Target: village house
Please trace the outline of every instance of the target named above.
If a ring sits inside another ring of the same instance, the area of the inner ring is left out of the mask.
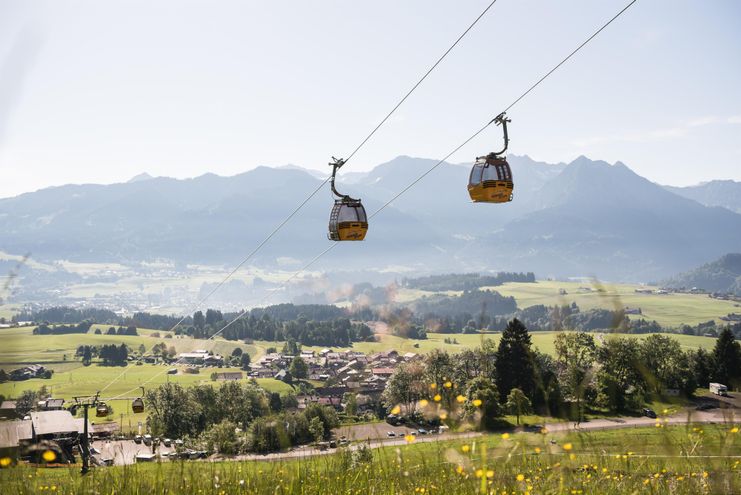
[[[235,381],[240,380],[244,377],[242,372],[222,372],[220,373],[215,373],[215,380]]]
[[[223,359],[221,355],[213,354],[206,350],[196,350],[192,352],[184,353],[179,354],[178,359],[180,362],[188,365],[203,366],[216,366],[223,365]]]
[[[35,378],[43,377],[46,370],[44,366],[38,365],[30,365],[25,367],[14,370],[9,373],[10,381],[20,381]]]
[[[39,401],[37,405],[38,410],[43,411],[56,411],[64,409],[64,404],[65,400],[61,399],[47,398],[47,399]]]

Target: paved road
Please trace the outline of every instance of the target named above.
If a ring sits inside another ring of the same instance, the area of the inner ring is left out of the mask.
[[[350,440],[365,441],[373,448],[408,444],[403,435],[410,430],[405,427],[393,427],[384,423],[356,425],[341,428],[336,431],[337,435],[346,435]],[[561,433],[569,431],[584,431],[653,426],[657,420],[647,417],[620,417],[597,419],[577,424],[570,422],[554,422],[544,424],[549,433]],[[738,423],[741,419],[738,409],[734,408],[699,411],[688,409],[661,420],[663,423],[676,425],[689,423]],[[129,464],[133,463],[137,454],[144,453],[151,453],[151,447],[136,444],[132,441],[97,441],[92,445],[102,452],[102,457],[113,458],[116,465]],[[320,450],[312,447],[300,447],[288,451],[263,455],[248,454],[229,459],[242,460],[277,460],[301,458],[334,453],[335,449]],[[439,435],[421,435],[416,438],[415,443],[471,438],[481,436],[480,432],[468,432],[466,433],[450,433]],[[385,438],[387,431],[394,431],[402,437]],[[173,450],[162,446],[158,450],[159,455]],[[219,460],[219,456],[214,456],[211,460]]]

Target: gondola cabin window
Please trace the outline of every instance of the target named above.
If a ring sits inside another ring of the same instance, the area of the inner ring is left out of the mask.
[[[484,170],[483,164],[476,164],[472,169],[469,181],[470,185],[477,185],[481,183],[482,179],[482,174]]]

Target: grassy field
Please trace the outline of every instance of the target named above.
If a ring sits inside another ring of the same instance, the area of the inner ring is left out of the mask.
[[[452,353],[459,352],[466,348],[480,347],[483,339],[491,339],[496,345],[501,337],[500,333],[486,334],[441,334],[429,333],[427,340],[411,340],[389,335],[378,336],[379,342],[355,342],[351,348],[342,348],[332,347],[336,350],[344,350],[351,349],[366,353],[370,353],[393,349],[401,353],[409,352],[420,353],[425,353],[435,349],[446,349]],[[660,334],[669,336],[678,340],[684,349],[695,349],[699,348],[712,349],[715,344],[715,338],[707,337],[670,334]],[[553,341],[557,332],[531,332],[533,345],[543,352],[549,354],[555,354]],[[649,335],[621,334],[614,334],[594,334],[597,339],[602,335],[606,338],[610,335],[641,339],[645,338]],[[256,341],[254,345],[262,347],[272,346],[280,349],[283,343]],[[448,344],[443,341],[447,338],[455,339],[458,344]],[[322,346],[306,347],[306,349],[321,350]]]
[[[707,425],[576,433],[560,436],[547,434],[490,435],[468,440],[422,443],[376,449],[363,459],[341,453],[306,459],[273,462],[255,461],[202,463],[198,462],[176,462],[95,469],[85,477],[79,476],[77,468],[43,469],[16,467],[0,471],[0,482],[7,493],[27,494],[47,491],[67,494],[86,493],[196,493],[225,495],[235,493],[280,494],[462,494],[597,493],[602,494],[649,493],[656,494],[739,493],[741,489],[741,452],[738,428],[731,425]]]
[[[655,320],[664,326],[677,327],[684,323],[692,325],[711,320],[720,322],[719,318],[733,312],[739,312],[740,305],[734,302],[711,299],[707,295],[683,294],[639,294],[634,291],[640,288],[656,288],[636,285],[582,282],[539,281],[535,283],[506,283],[500,286],[481,288],[494,290],[505,296],[515,297],[519,309],[541,304],[548,306],[576,303],[582,310],[596,308],[613,309],[626,307],[642,309],[644,319]],[[398,289],[395,295],[395,301],[402,303],[409,302],[434,293],[415,289]],[[442,294],[457,295],[460,291],[446,291]],[[564,296],[558,292],[562,288],[567,292]]]
[[[692,325],[710,320],[720,322],[719,317],[739,310],[738,303],[712,299],[706,295],[682,294],[670,294],[664,295],[635,293],[635,289],[642,287],[635,285],[607,284],[600,286],[588,283],[540,281],[535,283],[507,283],[498,287],[491,287],[503,295],[515,297],[518,307],[522,308],[538,304],[551,305],[576,303],[582,309],[600,308],[611,309],[628,307],[641,308],[644,319],[655,320],[664,326],[677,327],[684,323]],[[566,295],[559,295],[559,288],[567,291]],[[590,291],[580,290],[580,286],[594,289]],[[605,291],[600,293],[596,288],[601,288]]]
[[[143,344],[147,350],[159,343],[164,343],[168,346],[174,346],[177,352],[185,352],[200,348],[212,350],[217,353],[230,354],[235,347],[239,347],[250,354],[253,359],[259,357],[263,352],[261,348],[236,341],[229,341],[218,339],[208,341],[176,336],[165,338],[169,332],[160,330],[138,329],[139,336],[104,335],[110,325],[93,325],[87,334],[48,335],[33,335],[33,327],[0,329],[0,338],[3,344],[0,353],[0,368],[5,369],[16,367],[20,363],[29,363],[48,364],[50,368],[55,369],[57,365],[65,365],[65,355],[68,361],[73,360],[76,349],[81,345],[127,344],[134,352]],[[98,336],[93,332],[99,328],[104,333]],[[160,337],[152,336],[158,332]]]
[[[141,392],[136,388],[143,385],[149,390],[168,381],[186,386],[201,384],[221,385],[222,381],[212,381],[210,377],[212,372],[240,371],[235,368],[210,368],[202,369],[200,374],[186,374],[168,375],[165,371],[171,367],[160,365],[149,365],[118,367],[105,367],[94,364],[86,367],[77,362],[76,367],[66,371],[56,373],[49,379],[34,379],[17,382],[7,382],[0,385],[0,393],[6,397],[18,397],[26,390],[38,390],[45,385],[52,396],[70,401],[76,396],[92,395],[104,389],[109,383],[114,382],[100,394],[102,398],[116,397],[122,394],[128,394],[124,397],[137,397]],[[129,400],[114,400],[106,402],[112,406],[114,413],[107,419],[121,423],[125,432],[136,428],[137,422],[146,420],[146,412],[138,414],[133,413]],[[258,385],[272,392],[285,393],[293,389],[288,385],[275,379],[257,379]]]
[[[0,318],[4,318],[7,320],[9,320],[16,314],[20,311],[21,307],[20,305],[8,304],[0,304]],[[2,282],[0,279],[0,284]]]
[[[0,369],[11,370],[27,364],[41,364],[55,372],[51,379],[35,379],[0,384],[0,395],[17,398],[24,390],[38,390],[44,385],[54,397],[70,400],[75,396],[91,395],[103,389],[115,379],[114,383],[102,393],[102,397],[114,397],[130,391],[144,383],[148,389],[171,380],[185,386],[202,383],[221,383],[210,381],[211,372],[239,371],[231,368],[205,369],[198,375],[185,374],[169,375],[165,372],[170,366],[145,364],[140,366],[130,364],[125,367],[110,367],[97,365],[85,366],[73,356],[79,345],[125,344],[135,351],[143,344],[147,350],[154,345],[162,342],[168,346],[174,346],[177,352],[186,352],[201,348],[227,355],[237,346],[249,354],[254,361],[264,353],[264,347],[219,339],[209,341],[189,338],[163,338],[169,332],[143,329],[138,329],[139,336],[95,335],[95,329],[107,330],[108,325],[94,325],[87,334],[49,335],[32,335],[33,327],[0,329]],[[111,402],[115,414],[110,418],[122,423],[125,431],[136,427],[138,421],[144,421],[146,413],[133,414],[129,401],[116,400]],[[286,392],[292,387],[273,379],[261,379],[257,382],[269,391]],[[135,396],[140,391],[133,391],[129,395]],[[160,337],[152,336],[158,332]]]

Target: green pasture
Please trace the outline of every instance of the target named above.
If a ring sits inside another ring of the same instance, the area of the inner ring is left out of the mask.
[[[428,338],[424,340],[414,340],[388,335],[377,335],[378,342],[357,342],[347,348],[332,347],[333,350],[354,350],[366,353],[373,353],[393,349],[401,353],[411,352],[418,353],[426,353],[436,349],[445,349],[452,353],[460,352],[462,349],[479,347],[484,339],[491,340],[497,345],[501,337],[501,333],[477,334],[450,334],[428,333]],[[715,338],[674,334],[659,334],[675,338],[685,350],[702,348],[711,350],[715,344]],[[557,332],[531,332],[532,344],[541,351],[551,355],[555,354],[554,339]],[[594,337],[598,342],[611,336],[644,339],[650,334],[593,333]],[[259,347],[273,346],[279,350],[284,346],[282,342],[273,342],[257,341],[253,344]],[[304,348],[317,351],[322,349],[322,346],[304,346]],[[455,340],[458,344],[449,344],[444,342],[446,338]]]
[[[252,345],[248,345],[238,341],[229,341],[218,339],[207,340],[176,336],[167,331],[144,329],[138,329],[139,336],[104,335],[110,325],[93,325],[87,334],[45,335],[33,335],[33,327],[27,327],[0,329],[0,368],[8,370],[26,364],[42,364],[56,371],[75,361],[74,355],[79,345],[93,345],[97,346],[124,343],[136,353],[142,343],[148,351],[155,345],[161,343],[174,347],[178,353],[191,351],[195,349],[206,349],[229,356],[235,347],[240,347],[254,359],[261,355],[262,350]],[[99,328],[103,334],[97,336],[94,331]],[[165,338],[169,334],[173,338]],[[160,337],[154,337],[158,332]]]
[[[540,304],[549,306],[576,303],[582,309],[602,308],[606,309],[641,308],[643,318],[656,321],[664,326],[677,327],[683,324],[693,325],[711,320],[720,322],[719,318],[733,312],[740,312],[738,303],[713,299],[706,295],[694,294],[668,294],[664,295],[635,293],[636,289],[644,288],[657,289],[657,287],[647,287],[636,285],[582,282],[539,281],[535,283],[506,283],[501,286],[489,288],[497,291],[503,295],[515,297],[518,307],[523,308]],[[565,289],[566,295],[559,294],[559,289]],[[579,288],[587,288],[592,290],[588,291]]]
[[[4,318],[9,321],[11,318],[21,310],[21,306],[13,304],[0,304],[0,318]]]
[[[139,366],[131,364],[127,366],[100,366],[94,363],[89,366],[83,366],[79,362],[70,369],[56,373],[49,379],[34,379],[0,384],[0,395],[16,398],[26,390],[38,390],[44,385],[54,398],[63,398],[69,401],[76,397],[93,395],[101,390],[101,398],[106,399],[123,395],[124,400],[108,400],[107,403],[113,407],[113,414],[107,418],[96,420],[102,422],[113,420],[123,424],[124,430],[136,429],[137,421],[146,421],[146,413],[135,414],[131,409],[130,400],[124,399],[140,396],[140,386],[151,389],[168,382],[177,383],[183,386],[190,386],[200,384],[209,384],[217,386],[225,382],[211,380],[211,373],[218,372],[241,371],[237,368],[202,368],[199,374],[185,374],[180,366],[177,375],[170,375],[165,372],[173,366],[144,364]],[[258,385],[271,392],[286,393],[292,390],[291,386],[271,378],[257,379]],[[243,382],[248,380],[244,372]]]
[[[136,494],[143,493],[196,493],[225,495],[234,493],[279,494],[308,493],[322,495],[355,494],[508,494],[543,493],[604,494],[645,493],[658,494],[737,493],[741,492],[740,435],[734,425],[690,425],[661,428],[640,428],[555,435],[545,434],[486,435],[473,438],[424,443],[416,442],[406,445],[373,449],[363,458],[353,459],[343,452],[303,459],[205,462],[179,461],[95,469],[85,477],[79,476],[79,467],[42,469],[21,466],[0,470],[0,482],[10,493],[27,494],[45,491],[67,494],[96,493]]]

